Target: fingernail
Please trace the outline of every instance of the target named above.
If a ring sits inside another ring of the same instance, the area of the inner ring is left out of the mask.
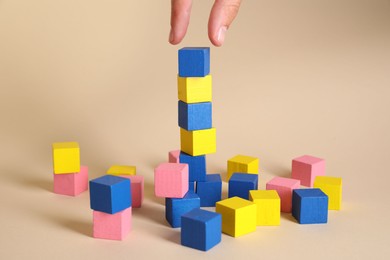
[[[226,26],[222,26],[222,28],[221,26],[218,32],[217,41],[222,45],[224,42],[227,29],[227,27]]]
[[[171,28],[169,35],[169,42],[172,43],[174,39],[173,29]]]

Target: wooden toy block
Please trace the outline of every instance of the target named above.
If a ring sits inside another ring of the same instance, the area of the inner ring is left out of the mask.
[[[327,223],[328,213],[328,196],[318,188],[311,188],[307,189],[296,189],[293,191],[292,204],[292,214],[297,221],[301,224],[312,224]]]
[[[325,176],[317,176],[314,181],[314,187],[316,188],[320,188],[328,197],[329,201],[329,205],[328,209],[331,210],[340,210],[341,208],[342,196],[342,178],[337,177]]]
[[[126,178],[130,179],[131,185],[131,192],[132,208],[140,208],[142,205],[143,200],[144,196],[144,177],[140,175],[120,175],[120,177]]]
[[[227,165],[227,180],[229,180],[231,176],[234,172],[247,173],[254,174],[258,174],[259,170],[259,159],[255,157],[248,156],[242,155],[237,155],[228,160]]]
[[[154,171],[155,193],[156,197],[175,198],[183,198],[188,191],[189,187],[189,169],[187,164],[177,163],[161,163]]]
[[[228,186],[228,197],[236,197],[234,196],[240,197],[247,200],[249,199],[249,191],[252,190],[257,190],[258,188],[258,175],[253,174],[241,173],[233,173],[229,181]]]
[[[205,181],[206,177],[206,159],[205,155],[196,156],[192,156],[183,152],[181,152],[179,158],[179,162],[181,163],[188,164],[189,168],[189,180],[190,182],[197,181]]]
[[[200,198],[200,206],[203,207],[215,207],[216,202],[220,201],[221,199],[222,187],[222,182],[220,174],[210,174],[206,175],[206,180],[203,182],[197,182],[196,192]]]
[[[292,190],[300,188],[300,181],[298,180],[288,178],[278,177],[274,177],[273,179],[269,181],[266,185],[266,189],[269,190],[276,190],[280,198],[281,202],[281,212],[290,213],[292,208]]]
[[[275,226],[280,225],[280,206],[281,208],[280,198],[278,194],[275,190],[250,190],[249,193],[250,200],[257,205],[257,226]]]
[[[80,172],[80,153],[79,146],[77,142],[60,142],[58,143],[53,143],[52,147],[53,157],[53,166],[54,174],[64,174]]]
[[[256,230],[257,222],[257,205],[250,201],[237,197],[233,197],[217,202],[216,205],[216,212],[222,214],[222,232],[231,236],[236,237],[252,232]]]
[[[104,212],[110,214],[114,214],[128,208],[132,206],[131,203],[132,200],[131,195],[131,186],[130,179],[117,176],[110,175],[106,175],[90,181],[90,205],[92,210]]]
[[[168,155],[168,162],[171,163],[179,163],[180,150],[173,150],[175,151],[170,151]]]
[[[186,47],[178,50],[178,65],[179,75],[182,77],[204,77],[210,73],[210,48],[206,47]]]
[[[194,209],[181,216],[181,244],[188,247],[204,251],[207,251],[215,246],[221,242],[222,218],[220,214],[200,209]]]
[[[196,188],[196,182],[193,181],[192,183],[190,180],[189,185],[189,191],[194,192],[195,192]]]
[[[113,165],[108,169],[107,174],[114,175],[136,175],[136,166],[118,165]]]
[[[76,196],[87,190],[88,190],[88,167],[86,166],[81,166],[80,168],[80,172],[76,173],[62,174],[53,174],[54,176],[54,193],[64,195],[72,196]]]
[[[211,102],[212,100],[212,75],[208,75],[204,77],[183,77],[177,76],[178,86],[178,99],[184,102],[190,104],[190,103]]]
[[[216,152],[216,129],[214,128],[206,129],[204,130],[188,131],[182,128],[180,128],[181,151],[193,156],[196,156],[208,154]]]
[[[193,192],[189,192],[182,198],[166,198],[166,218],[169,224],[174,228],[181,227],[181,216],[191,210],[196,208],[200,208],[200,200],[198,195]]]
[[[108,214],[103,212],[97,211],[93,211],[93,237],[96,238],[115,240],[123,240],[131,230],[132,214],[132,208],[130,207],[114,214]]]
[[[178,101],[178,125],[182,128],[186,129],[188,131],[207,129],[212,128],[212,102],[206,102],[190,104],[186,103],[182,101]]]
[[[313,187],[314,180],[316,176],[321,176],[325,175],[325,160],[315,157],[307,155],[302,156],[292,160],[292,173],[291,177],[294,179],[297,179],[301,181],[301,185],[304,186]]]

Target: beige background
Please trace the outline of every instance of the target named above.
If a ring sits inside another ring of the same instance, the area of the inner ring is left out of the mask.
[[[282,215],[281,227],[258,227],[257,232],[236,239],[223,235],[221,244],[206,253],[180,246],[180,230],[169,228],[165,220],[163,201],[153,196],[153,168],[166,160],[168,151],[179,148],[179,129],[177,125],[177,96],[176,92],[177,50],[185,46],[210,46],[207,36],[207,20],[212,1],[195,1],[188,35],[180,46],[170,46],[168,41],[170,1],[54,1],[0,0],[0,247],[0,259],[90,259],[171,258],[239,258],[258,257],[264,259],[300,258],[339,259],[388,259],[390,253],[388,242],[390,211],[389,207],[390,109],[390,0],[302,0],[244,1],[237,19],[227,34],[226,43],[222,48],[211,47],[214,100],[214,125],[217,129],[217,153],[208,156],[208,173],[226,173],[226,159],[240,153],[259,157],[261,161],[260,188],[273,176],[289,176],[291,159],[304,153],[326,158],[327,175],[342,176],[344,183],[343,211],[331,211],[328,225],[299,225],[288,215]],[[82,163],[89,166],[91,179],[100,176],[113,164],[130,164],[138,166],[138,173],[146,177],[146,196],[143,208],[134,210],[133,230],[126,240],[121,242],[91,239],[91,214],[88,193],[75,198],[52,194],[51,142],[78,140],[81,147]]]

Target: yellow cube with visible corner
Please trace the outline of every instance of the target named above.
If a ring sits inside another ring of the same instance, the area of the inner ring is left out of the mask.
[[[257,205],[250,201],[237,197],[233,197],[217,202],[216,205],[216,212],[222,214],[222,232],[228,235],[235,237],[241,236],[252,232],[256,230],[257,224]]]
[[[216,152],[216,129],[214,128],[199,130],[192,131],[188,131],[182,128],[180,128],[181,151],[190,155],[195,156],[208,154]]]
[[[107,174],[112,175],[136,175],[136,166],[132,166],[118,165],[113,165],[108,169]]]
[[[328,209],[331,210],[340,210],[341,208],[342,196],[342,178],[337,177],[325,176],[316,176],[313,186],[315,188],[320,188],[328,197],[329,202],[328,203]]]
[[[212,79],[211,75],[208,75],[204,77],[182,77],[178,76],[178,99],[186,103],[212,102]]]
[[[249,197],[252,202],[256,203],[257,207],[257,226],[275,226],[280,225],[280,213],[281,205],[280,198],[278,194],[275,190],[249,190]]]
[[[62,174],[75,173],[80,172],[80,151],[79,146],[77,142],[60,142],[52,144],[53,162],[53,168],[54,174]]]
[[[241,173],[258,174],[259,170],[259,159],[255,157],[248,156],[242,155],[237,155],[227,161],[227,180],[229,180],[232,174],[236,172]]]

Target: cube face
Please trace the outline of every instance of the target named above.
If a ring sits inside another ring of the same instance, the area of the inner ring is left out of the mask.
[[[193,181],[192,183],[190,180],[189,185],[189,192],[195,192],[196,190],[196,182]]]
[[[181,151],[190,155],[195,156],[203,155],[217,152],[216,151],[216,129],[214,128],[206,129],[204,130],[188,131],[182,128],[180,130],[181,147]]]
[[[292,201],[293,205],[292,214],[300,224],[314,224],[327,223],[328,211],[328,198],[326,194],[319,189],[315,188],[309,189],[295,189],[293,192],[293,197]]]
[[[259,159],[255,157],[248,156],[242,155],[238,155],[228,160],[227,167],[228,170],[227,175],[227,180],[229,180],[231,176],[234,172],[248,173],[253,174],[258,174],[259,170]]]
[[[197,181],[205,181],[206,177],[206,159],[205,155],[196,156],[192,156],[183,152],[181,152],[179,158],[179,162],[181,163],[188,164],[189,170],[189,180],[190,182]]]
[[[120,175],[120,177],[126,178],[130,179],[131,185],[131,200],[132,208],[139,208],[142,206],[144,195],[144,177],[140,175]]]
[[[183,215],[181,220],[182,224],[181,231],[181,244],[186,246],[200,250],[207,251],[219,243],[220,243],[221,239],[222,218],[220,214],[200,209],[194,209]]]
[[[54,180],[54,193],[71,196],[76,196],[87,190],[88,190],[88,167],[86,166],[81,166],[80,168],[80,172],[76,173],[62,174],[53,174]]]
[[[220,201],[221,199],[222,187],[222,181],[220,175],[221,174],[210,174],[206,175],[206,180],[203,182],[197,182],[196,188],[196,192],[200,198],[200,203],[201,207],[215,207],[216,202]]]
[[[281,202],[281,212],[290,213],[292,209],[292,190],[300,188],[300,181],[298,180],[287,178],[279,177],[275,177],[266,184],[266,189],[269,190],[276,190],[280,198]]]
[[[171,163],[179,163],[180,150],[173,150],[175,151],[170,151],[168,155],[168,162]]]
[[[212,75],[208,75],[204,77],[182,77],[178,76],[178,99],[186,103],[190,103],[211,102],[212,100]]]
[[[155,194],[157,197],[174,198],[183,198],[188,191],[189,187],[189,169],[187,164],[175,163],[163,163],[156,167],[154,172],[155,190]]]
[[[166,198],[166,218],[169,224],[174,228],[181,227],[181,216],[186,213],[192,210],[193,209],[200,208],[200,200],[198,195],[193,192],[189,192],[182,198]]]
[[[228,192],[228,197],[235,197],[235,196],[248,200],[249,198],[249,191],[252,190],[257,190],[258,188],[258,175],[253,174],[239,173],[233,173],[229,181]]]
[[[317,176],[315,179],[314,184],[314,188],[319,188],[328,196],[329,202],[328,209],[331,210],[339,210],[341,209],[342,197],[342,178],[329,176]]]
[[[180,127],[185,129],[188,131],[207,129],[212,128],[212,102],[206,102],[190,104],[179,101],[178,104],[178,123]]]
[[[110,214],[114,214],[121,211],[131,207],[131,201],[132,201],[130,188],[131,184],[129,179],[111,175],[106,175],[90,181],[90,205],[93,210],[102,212]]]
[[[53,143],[52,147],[53,153],[53,169],[55,174],[64,174],[80,172],[80,151],[79,146],[77,142],[61,142],[59,143]]]
[[[210,48],[206,47],[187,47],[179,50],[178,54],[179,58],[178,65],[179,63],[179,77],[204,77],[210,73]]]
[[[124,210],[114,214],[108,214],[103,212],[97,211],[93,211],[93,237],[96,238],[115,240],[123,240],[131,230],[132,209],[131,207]]]
[[[275,226],[280,225],[280,198],[278,194],[275,190],[251,190],[250,193],[250,200],[257,205],[257,226]]]
[[[136,166],[118,165],[112,165],[107,172],[107,174],[114,175],[136,175]]]
[[[301,181],[301,185],[311,187],[313,187],[314,180],[316,176],[321,176],[325,175],[325,160],[316,157],[305,155],[300,157],[293,159],[292,164],[292,178],[297,179]]]

